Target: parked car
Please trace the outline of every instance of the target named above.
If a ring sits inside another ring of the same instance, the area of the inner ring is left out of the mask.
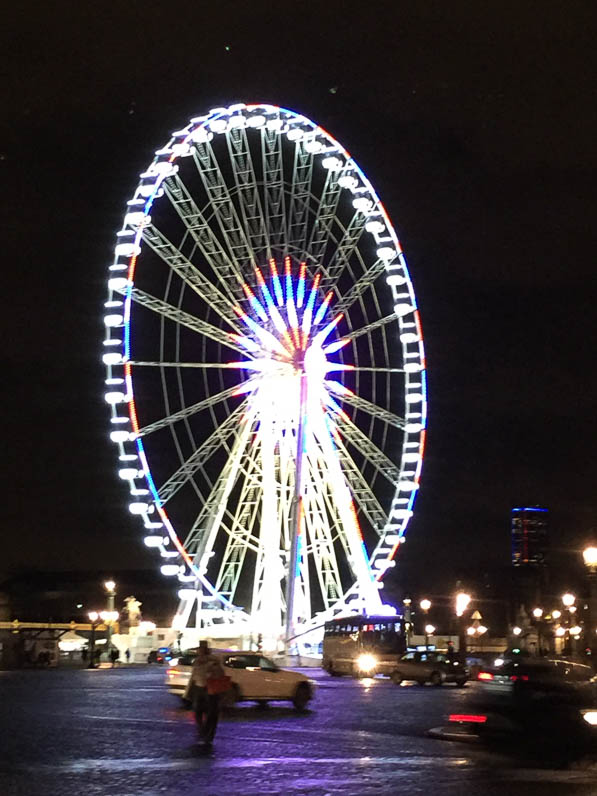
[[[297,710],[303,711],[314,695],[315,683],[301,673],[282,669],[268,658],[255,651],[238,651],[212,650],[212,654],[219,658],[226,674],[232,679],[232,689],[224,700],[227,705],[247,701],[254,701],[264,705],[271,701],[291,701]],[[196,650],[188,650],[177,659],[172,659],[166,673],[166,684],[170,692],[177,694],[189,703],[188,687],[193,662],[196,654]]]
[[[444,683],[453,683],[460,687],[464,686],[469,678],[469,671],[466,665],[453,656],[433,651],[411,651],[401,656],[398,660],[394,669],[389,673],[393,682],[398,685],[405,680],[412,680],[424,685],[428,682],[435,686],[440,686]]]

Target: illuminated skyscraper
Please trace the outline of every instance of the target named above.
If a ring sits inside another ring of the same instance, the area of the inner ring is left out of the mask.
[[[548,510],[539,506],[527,506],[525,507],[512,509],[512,524],[511,528],[512,550],[512,565],[516,567],[545,567],[547,547],[547,518]]]
[[[546,563],[548,516],[548,509],[537,506],[532,507],[520,507],[512,509],[511,524],[511,543],[512,565],[516,567],[543,567]]]

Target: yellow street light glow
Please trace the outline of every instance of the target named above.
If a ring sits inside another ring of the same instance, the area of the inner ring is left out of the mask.
[[[593,726],[597,725],[597,711],[592,710],[582,711],[583,715],[583,719],[588,723]]]
[[[565,593],[562,597],[562,603],[563,603],[565,607],[569,608],[573,605],[575,601],[575,597],[573,594],[569,593]]]
[[[522,633],[522,629],[520,627],[516,626],[512,628],[512,631],[513,635],[518,636]]]
[[[115,590],[116,585],[114,581],[113,580],[109,580],[104,583],[104,585],[105,589],[109,592],[114,592]]]
[[[481,635],[482,635],[487,632],[488,628],[486,626],[480,625],[479,625],[477,629],[477,633]]]
[[[430,624],[425,625],[425,633],[428,635],[432,635],[435,631],[436,627]]]
[[[88,616],[91,622],[96,622],[99,617],[99,616],[98,612],[94,611],[89,611]]]
[[[543,615],[543,609],[538,607],[533,610],[533,615],[536,619],[540,619]]]
[[[456,595],[456,612],[457,616],[462,616],[464,612],[468,606],[471,600],[471,597],[468,593],[461,592]]]
[[[471,626],[467,628],[467,631],[466,631],[469,636],[473,636],[475,633],[476,632],[474,627]]]
[[[583,629],[579,626],[577,625],[570,628],[570,634],[574,636],[578,636],[581,634],[582,630]]]
[[[425,612],[426,612],[430,609],[431,605],[431,601],[429,599],[425,598],[420,601],[420,608]]]
[[[564,636],[566,631],[563,627],[560,626],[556,628],[555,633],[556,636],[560,637]]]
[[[557,610],[552,611],[552,615],[553,619],[558,619],[561,617],[561,613],[560,611],[556,609]]]
[[[585,565],[590,568],[597,567],[597,547],[593,546],[589,546],[584,549],[582,553]]]

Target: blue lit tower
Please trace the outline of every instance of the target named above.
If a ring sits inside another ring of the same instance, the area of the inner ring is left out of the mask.
[[[517,507],[512,509],[511,516],[511,545],[512,565],[516,567],[540,567],[546,564],[546,555],[548,519],[548,509],[540,506],[532,507]]]
[[[523,506],[513,508],[511,512],[511,552],[513,571],[513,581],[514,613],[524,605],[528,612],[540,604],[547,589],[547,574],[548,509],[540,506]]]

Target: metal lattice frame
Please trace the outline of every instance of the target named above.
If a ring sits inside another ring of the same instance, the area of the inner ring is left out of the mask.
[[[381,580],[404,537],[420,480],[426,417],[425,361],[419,316],[407,266],[391,222],[366,176],[342,146],[321,128],[299,114],[270,105],[236,105],[195,119],[172,137],[145,172],[128,206],[110,269],[105,319],[106,398],[111,406],[111,438],[118,448],[119,476],[128,483],[133,499],[129,510],[140,515],[147,530],[146,542],[164,556],[163,574],[177,575],[184,584],[178,622],[190,621],[193,603],[205,598],[252,620],[251,628],[279,637],[282,628],[307,629],[351,603],[379,608]],[[307,378],[306,351],[321,345],[317,336],[329,320],[328,312],[344,316],[329,333],[337,343],[324,350],[325,377]],[[300,291],[312,290],[322,318],[309,317]],[[294,415],[277,393],[298,396],[299,382],[305,385]],[[301,357],[286,355],[281,335],[285,327]],[[307,402],[316,384],[323,403]],[[295,329],[291,308],[304,335],[302,343]],[[310,405],[304,429],[298,415]],[[260,334],[278,337],[277,349]]]

